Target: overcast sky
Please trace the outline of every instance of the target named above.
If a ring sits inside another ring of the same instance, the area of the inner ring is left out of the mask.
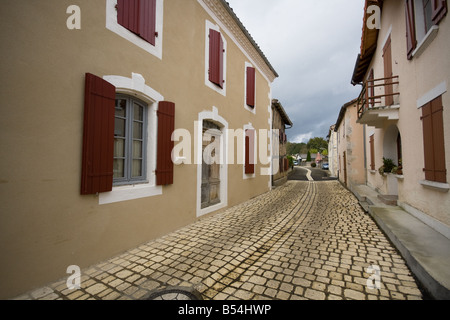
[[[280,101],[294,124],[293,128],[288,131],[289,142],[306,142],[313,137],[326,137],[330,126],[336,122],[341,106],[359,95],[361,88],[350,84],[357,56],[360,51],[364,6],[364,0],[227,0],[233,10],[259,46],[279,75],[272,86],[272,96]]]

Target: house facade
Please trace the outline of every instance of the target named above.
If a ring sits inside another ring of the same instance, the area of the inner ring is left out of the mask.
[[[272,126],[271,84],[278,75],[225,0],[132,0],[78,1],[76,5],[67,0],[35,1],[18,1],[6,0],[0,13],[1,41],[8,44],[8,52],[1,59],[1,94],[6,112],[2,118],[0,189],[2,200],[0,204],[1,220],[0,244],[2,256],[0,298],[9,298],[67,275],[68,266],[75,265],[84,268],[196,221],[200,217],[217,212],[270,190],[271,186],[271,136],[269,132]]]
[[[340,181],[347,187],[352,190],[354,186],[365,184],[366,174],[365,169],[364,152],[364,134],[363,125],[357,123],[358,117],[357,100],[352,100],[342,106],[338,119],[334,127],[337,148],[336,149],[335,160],[337,163],[337,175]]]
[[[450,22],[448,16],[448,1],[407,0],[403,1],[386,0],[384,1],[366,1],[366,10],[364,21],[361,49],[355,68],[352,81],[354,85],[362,85],[362,91],[358,101],[358,123],[365,125],[365,137],[367,168],[367,184],[381,194],[395,198],[400,206],[442,233],[449,236],[450,218],[449,168],[450,164],[450,96],[448,92],[450,81],[450,61],[447,56],[450,51]],[[380,17],[376,15],[370,5],[380,9]],[[388,169],[390,162],[394,167]]]
[[[338,163],[337,161],[338,157],[337,152],[338,148],[337,143],[338,139],[337,138],[337,132],[335,132],[336,125],[335,124],[330,126],[329,133],[327,137],[328,145],[328,153],[329,167],[330,175],[333,177],[337,177],[338,171]]]
[[[293,124],[282,105],[277,99],[272,99],[272,109],[273,119],[272,123],[273,135],[272,139],[273,143],[272,158],[272,168],[273,172],[272,179],[272,186],[278,186],[284,184],[287,180],[288,173],[290,168],[289,165],[289,161],[287,157],[287,148],[286,148],[288,140],[286,130],[292,127]]]

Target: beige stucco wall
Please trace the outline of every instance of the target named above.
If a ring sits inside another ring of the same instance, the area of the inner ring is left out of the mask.
[[[398,88],[400,92],[399,103],[400,103],[399,120],[392,123],[386,123],[384,128],[375,129],[368,126],[366,140],[367,146],[370,134],[375,133],[376,170],[382,165],[384,139],[390,125],[396,125],[402,137],[403,169],[403,179],[398,179],[398,189],[399,201],[419,210],[450,227],[450,194],[425,187],[418,182],[425,179],[423,171],[424,165],[423,134],[421,117],[422,111],[417,105],[417,101],[444,82],[447,90],[442,96],[443,105],[445,148],[447,173],[450,168],[450,128],[450,113],[448,109],[450,105],[450,96],[448,92],[450,81],[450,61],[447,56],[450,51],[450,24],[448,14],[439,25],[439,30],[436,37],[423,52],[420,56],[415,56],[411,61],[407,60],[405,30],[405,15],[404,2],[388,0],[383,3],[382,25],[379,36],[377,52],[370,66],[374,68],[375,78],[380,78],[384,76],[382,49],[389,31],[391,29],[393,66],[393,73],[400,76]],[[376,172],[371,172],[368,167],[368,184],[384,193],[387,193],[387,178],[381,176]],[[366,155],[370,159],[369,148]]]
[[[105,28],[105,1],[78,1],[82,19],[81,30],[68,30],[66,9],[74,1],[59,0],[45,1],[23,0],[4,0],[0,13],[0,40],[6,46],[0,62],[0,94],[2,100],[0,168],[0,251],[2,258],[0,269],[0,298],[9,298],[36,287],[65,276],[68,265],[77,265],[83,268],[175,230],[196,220],[197,178],[197,165],[175,166],[174,185],[163,187],[163,195],[99,206],[99,196],[80,196],[80,190],[84,97],[84,78],[86,71],[98,76],[115,75],[131,78],[132,72],[141,74],[146,79],[146,84],[176,104],[175,127],[189,130],[194,137],[194,123],[202,111],[212,111],[214,105],[232,129],[243,129],[249,122],[257,129],[270,129],[270,83],[257,68],[256,85],[256,115],[244,109],[244,63],[249,60],[228,34],[222,30],[228,44],[227,61],[227,93],[226,98],[205,86],[205,20],[216,23],[196,0],[164,0],[163,59],[159,59]],[[270,176],[259,176],[260,165],[256,166],[256,178],[244,180],[242,165],[229,165],[228,170],[228,206],[234,205],[269,190]]]
[[[339,180],[345,184],[344,167],[344,151],[346,154],[347,187],[351,188],[357,185],[365,184],[366,180],[365,176],[364,151],[364,137],[363,126],[357,123],[357,110],[356,103],[346,107],[345,115],[336,131],[337,131],[336,140],[337,138],[337,160],[339,168]]]

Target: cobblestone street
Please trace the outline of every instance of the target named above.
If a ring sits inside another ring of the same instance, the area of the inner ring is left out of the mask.
[[[100,299],[104,300],[125,299],[144,299],[157,290],[169,287],[184,287],[194,289],[206,300],[226,300],[230,299],[249,300],[277,299],[284,300],[310,299],[314,300],[335,299],[375,300],[380,299],[422,299],[422,294],[404,261],[370,217],[361,208],[356,198],[336,181],[313,182],[299,181],[290,181],[284,185],[242,204],[201,220],[178,231],[129,251],[121,255],[82,271],[81,289],[71,290],[67,288],[67,278],[18,297],[20,299]],[[366,284],[377,275],[367,269],[372,266],[378,266],[380,270],[380,289],[370,289]]]

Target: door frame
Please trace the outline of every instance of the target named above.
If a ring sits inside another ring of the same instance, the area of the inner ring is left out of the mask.
[[[195,122],[195,147],[194,145],[197,168],[197,187],[196,212],[197,218],[224,208],[228,206],[228,166],[227,162],[228,156],[227,150],[228,142],[228,123],[224,118],[220,116],[217,108],[214,106],[212,111],[204,111],[199,113],[198,121]],[[203,155],[203,121],[209,121],[213,122],[219,126],[221,131],[220,142],[220,155],[221,159],[220,170],[220,203],[204,208],[202,208],[201,197],[202,177]]]

